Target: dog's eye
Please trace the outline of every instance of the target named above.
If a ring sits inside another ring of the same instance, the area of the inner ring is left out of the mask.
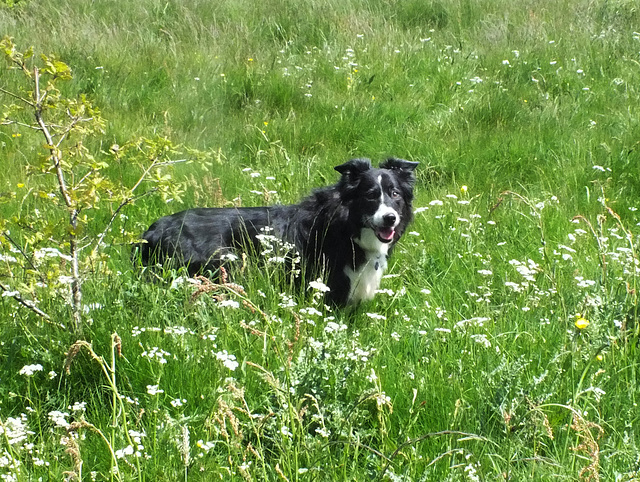
[[[393,199],[396,199],[400,197],[400,191],[397,189],[392,189],[390,194]]]

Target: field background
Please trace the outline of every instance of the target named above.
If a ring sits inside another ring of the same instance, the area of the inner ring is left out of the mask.
[[[112,1],[48,0],[0,1],[0,34],[12,36],[20,49],[57,55],[74,73],[62,92],[68,97],[86,94],[106,119],[105,132],[85,140],[96,159],[107,159],[109,148],[139,137],[165,137],[177,144],[173,182],[184,191],[181,198],[144,197],[121,211],[105,240],[100,263],[84,259],[84,341],[67,374],[64,360],[79,337],[66,328],[70,322],[64,258],[35,257],[44,248],[64,249],[63,239],[48,232],[34,237],[32,223],[65,215],[41,190],[53,187],[51,176],[30,170],[43,151],[43,140],[26,127],[0,125],[0,219],[0,282],[37,303],[55,322],[49,323],[8,296],[0,298],[0,476],[5,480],[379,480],[412,481],[513,480],[640,480],[640,399],[637,301],[640,162],[640,6],[632,0],[480,0],[424,1],[414,0]],[[358,310],[328,310],[309,288],[295,289],[279,267],[250,265],[233,278],[245,291],[217,285],[197,288],[170,272],[161,283],[142,279],[130,263],[128,241],[159,217],[187,207],[295,202],[315,186],[336,182],[334,167],[352,157],[370,157],[376,164],[388,155],[418,161],[415,222],[394,253],[382,293]],[[117,206],[105,200],[88,213],[87,238],[101,233]],[[102,174],[129,187],[138,179],[124,164],[113,164]],[[2,68],[0,88],[17,89],[15,73]],[[31,283],[34,271],[48,279],[46,283]],[[15,101],[0,93],[1,104]]]

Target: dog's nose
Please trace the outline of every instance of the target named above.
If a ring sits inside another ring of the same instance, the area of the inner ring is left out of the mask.
[[[394,226],[396,222],[397,217],[395,213],[386,213],[383,217],[383,221],[385,226]]]

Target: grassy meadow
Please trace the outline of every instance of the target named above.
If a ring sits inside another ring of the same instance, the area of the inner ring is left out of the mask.
[[[11,108],[22,90],[20,73],[3,62],[0,81],[0,476],[3,481],[208,481],[212,480],[365,481],[640,481],[640,325],[638,317],[640,204],[640,7],[635,0],[265,0],[261,2],[185,0],[85,1],[75,0],[0,0],[0,36],[11,36],[19,49],[54,55],[70,67],[74,78],[61,84],[60,95],[71,100],[84,95],[99,110],[105,125],[81,139],[96,163],[89,173],[131,190],[142,172],[119,149],[147,156],[134,139],[171,143],[156,179],[172,189],[154,193],[152,180],[139,185],[149,193],[120,208],[104,184],[96,184],[92,208],[82,211],[84,227],[79,234],[83,333],[72,330],[66,211],[57,189],[54,170],[45,168],[47,147],[28,114]],[[157,218],[193,206],[243,206],[295,202],[315,187],[337,181],[333,167],[353,157],[370,157],[376,164],[390,155],[418,162],[414,222],[395,250],[378,296],[357,309],[331,309],[312,286],[298,287],[277,263],[248,262],[228,283],[188,280],[179,272],[167,272],[152,282],[131,264],[129,243]],[[104,232],[96,252],[85,248]]]

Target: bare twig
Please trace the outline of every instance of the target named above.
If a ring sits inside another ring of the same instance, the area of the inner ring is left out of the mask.
[[[173,160],[156,163],[154,167],[158,167],[169,166],[181,163],[187,162],[191,159],[180,159],[178,160]]]
[[[3,237],[9,240],[9,241],[14,247],[14,248],[18,250],[23,257],[34,272],[38,273],[39,277],[40,277],[41,281],[45,281],[42,275],[38,269],[34,264],[32,260],[24,251],[21,246],[20,246],[15,242],[7,231],[1,233]]]
[[[35,108],[35,104],[31,101],[20,96],[5,89],[1,87],[0,88],[0,92],[15,98],[28,105]]]
[[[157,158],[154,158],[152,163],[151,164],[144,172],[140,177],[136,183],[131,189],[131,195],[143,181],[146,177],[150,170],[157,165]]]
[[[39,309],[33,301],[24,299],[20,293],[16,291],[12,291],[9,287],[4,285],[0,282],[0,288],[3,294],[12,298],[21,305],[26,308],[32,311],[36,314],[42,318],[47,322],[56,326],[62,329],[66,329],[66,327],[60,323],[54,322],[48,314]]]
[[[110,219],[105,228],[99,236],[93,249],[91,253],[91,257],[95,256],[103,240],[110,229],[118,214],[122,208],[131,203],[141,198],[151,194],[157,191],[157,188],[150,189],[151,190],[136,196],[129,197],[122,202],[114,212]]]
[[[40,130],[40,127],[13,120],[8,120],[6,119],[1,122],[0,121],[0,125],[16,125],[21,127],[28,128],[34,130]]]
[[[72,122],[67,126],[66,126],[64,131],[59,133],[52,134],[52,138],[60,136],[60,138],[54,147],[58,148],[66,138],[69,133],[74,129],[76,125],[82,122],[88,122],[94,119],[92,118],[83,118],[79,116],[73,116],[67,109],[67,113]],[[55,127],[61,127],[60,125]]]

